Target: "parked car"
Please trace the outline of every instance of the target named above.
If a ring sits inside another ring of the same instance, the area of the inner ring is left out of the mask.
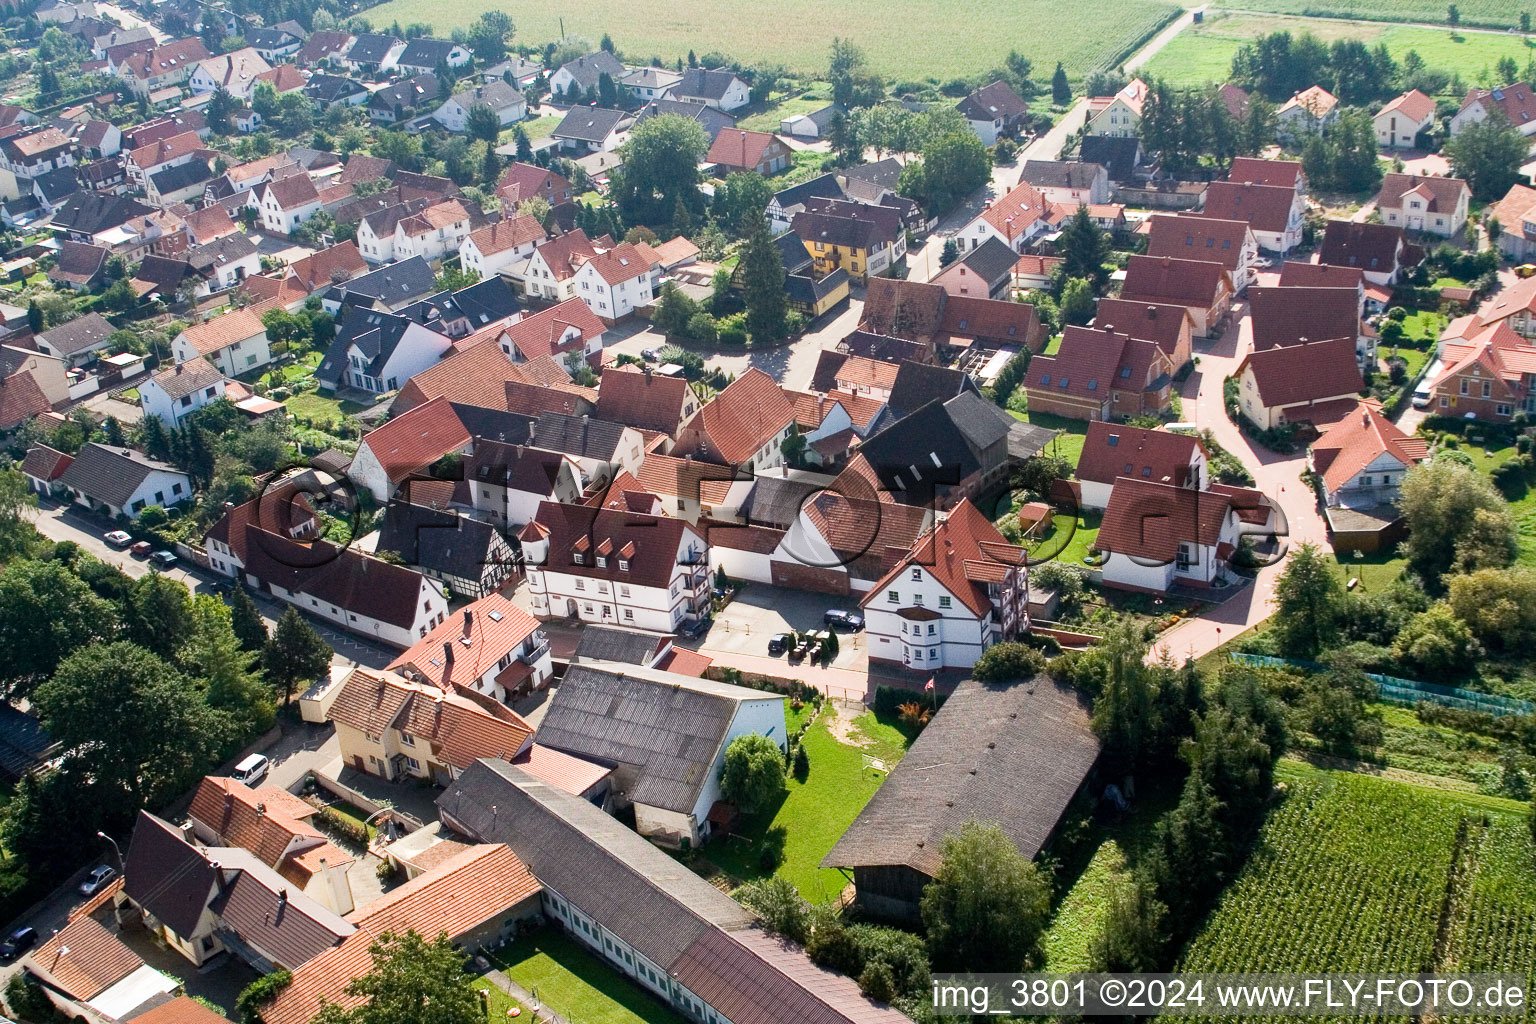
[[[104,541],[113,547],[121,549],[127,547],[133,543],[131,535],[124,531],[120,530],[114,530],[104,535]]]
[[[646,360],[652,362],[658,361],[660,357],[659,350],[654,348],[649,348],[642,350],[641,356]]]
[[[140,541],[135,543],[129,548],[130,554],[136,557],[146,557],[153,551],[153,545],[148,541]]]
[[[177,563],[178,557],[172,552],[168,550],[162,550],[154,553],[150,558],[151,563],[155,566],[161,569],[169,569]]]
[[[861,630],[865,624],[864,618],[861,614],[834,609],[826,611],[824,615],[824,624],[835,629],[842,628],[852,631]]]
[[[236,765],[230,777],[249,786],[253,786],[266,778],[269,768],[269,759],[264,755],[257,753],[248,756]]]
[[[78,892],[85,896],[93,896],[106,886],[118,874],[113,868],[107,865],[97,865],[78,886]]]
[[[22,926],[10,933],[0,945],[0,957],[7,961],[14,961],[38,943],[39,936],[35,929],[29,926]]]
[[[1526,263],[1516,268],[1515,272],[1518,277],[1522,278],[1529,278],[1536,275],[1536,264]]]
[[[788,648],[789,643],[792,638],[790,633],[779,632],[774,634],[769,638],[768,645],[768,653],[772,656],[776,656],[785,652]]]

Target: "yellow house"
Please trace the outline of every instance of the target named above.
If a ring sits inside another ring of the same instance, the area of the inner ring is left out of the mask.
[[[855,215],[848,215],[844,210],[798,213],[794,218],[791,228],[804,244],[813,261],[813,271],[818,277],[843,269],[851,278],[859,281],[886,273],[894,263],[905,255],[905,233],[901,226],[898,212],[893,209],[865,207]],[[856,204],[836,204],[846,209]]]

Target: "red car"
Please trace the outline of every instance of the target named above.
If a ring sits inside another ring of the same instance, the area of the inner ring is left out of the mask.
[[[131,546],[129,550],[131,555],[138,557],[147,557],[153,549],[152,543],[148,541],[139,541]]]

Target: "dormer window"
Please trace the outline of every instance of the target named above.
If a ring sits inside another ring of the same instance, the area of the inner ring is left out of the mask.
[[[607,568],[607,556],[599,555],[596,558],[596,566],[599,568]]]
[[[573,564],[580,565],[585,565],[585,553],[578,551],[572,553],[572,558]]]
[[[620,571],[629,571],[630,564],[628,559],[621,558],[618,562],[618,567]]]

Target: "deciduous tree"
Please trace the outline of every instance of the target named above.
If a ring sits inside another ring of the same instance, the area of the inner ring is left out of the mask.
[[[373,968],[346,984],[345,993],[365,1001],[350,1009],[325,1001],[312,1024],[482,1024],[485,1018],[465,970],[465,955],[454,946],[445,931],[430,941],[411,929],[402,934],[385,932],[370,946]]]
[[[282,696],[285,704],[290,700],[297,685],[315,680],[328,670],[333,651],[323,638],[290,606],[279,619],[276,628],[262,650],[262,664],[268,680]]]
[[[1437,458],[1409,469],[1402,483],[1400,505],[1410,535],[1402,548],[1410,567],[1433,594],[1443,591],[1442,576],[1453,570],[1464,573],[1483,568],[1502,568],[1514,561],[1516,528],[1507,503],[1485,476],[1468,466]]]
[[[1036,948],[1050,909],[1049,886],[1033,862],[1025,858],[998,824],[969,822],[943,839],[941,865],[932,882],[922,891],[921,912],[933,965],[936,969],[987,972],[1020,971]]]
[[[0,673],[12,697],[29,695],[34,687],[52,674],[60,662],[75,650],[94,641],[114,638],[120,626],[118,608],[98,596],[62,562],[11,561],[0,575],[0,650],[7,652],[0,664]]]
[[[649,119],[635,128],[621,150],[623,170],[610,185],[625,223],[660,227],[676,221],[679,207],[689,220],[704,213],[704,199],[698,188],[700,180],[699,165],[709,148],[709,137],[694,120],[668,114]]]
[[[1446,141],[1442,151],[1450,163],[1452,174],[1466,179],[1475,198],[1486,201],[1495,201],[1502,198],[1521,177],[1520,168],[1526,158],[1527,140],[1498,109],[1483,120],[1463,127],[1456,136]]]
[[[725,799],[735,804],[745,813],[751,814],[768,808],[783,790],[785,779],[785,760],[783,752],[774,741],[759,733],[749,733],[737,737],[727,746],[721,773],[721,791]]]
[[[1305,541],[1295,550],[1277,584],[1275,592],[1276,606],[1274,629],[1281,652],[1288,656],[1305,659],[1314,659],[1324,647],[1334,642],[1343,593],[1339,580],[1316,545]]]

